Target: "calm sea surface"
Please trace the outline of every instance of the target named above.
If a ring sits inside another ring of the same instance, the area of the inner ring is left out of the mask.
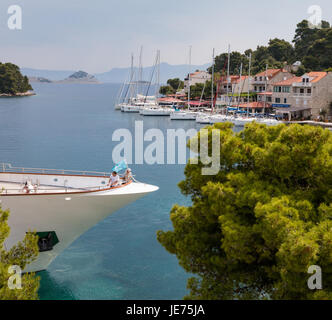
[[[40,273],[41,278],[40,299],[181,299],[187,293],[186,282],[188,276],[178,264],[177,259],[168,253],[156,240],[156,230],[171,230],[169,213],[173,204],[189,205],[191,200],[181,195],[177,185],[183,178],[184,165],[144,165],[132,165],[136,179],[161,187],[159,191],[144,198],[118,211],[94,227],[77,240],[52,263],[48,270]],[[119,142],[112,142],[112,134],[116,128],[127,128],[133,132],[136,120],[144,120],[144,131],[151,128],[158,128],[165,132],[169,128],[200,128],[192,121],[172,121],[167,117],[142,117],[137,114],[126,114],[112,109],[119,86],[111,84],[96,85],[54,84],[32,84],[38,96],[22,98],[0,98],[0,162],[8,162],[16,166],[101,171],[110,171],[112,167],[112,149]]]

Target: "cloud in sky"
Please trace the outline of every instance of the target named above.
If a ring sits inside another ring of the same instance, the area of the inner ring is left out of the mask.
[[[274,2],[263,0],[241,0],[235,1],[213,0],[124,0],[120,1],[110,0],[59,0],[55,1],[35,0],[0,0],[0,40],[1,46],[0,61],[11,61],[23,67],[50,69],[82,69],[92,73],[106,71],[113,67],[128,66],[131,51],[138,54],[140,45],[144,45],[144,65],[151,65],[157,48],[161,50],[162,60],[172,64],[182,64],[188,62],[188,46],[192,45],[192,63],[203,64],[211,60],[212,48],[215,47],[218,53],[226,51],[229,42],[233,50],[243,50],[266,44],[270,38],[278,37],[291,41],[297,23],[309,17],[306,9],[313,4],[322,6],[324,20],[332,21],[332,2],[328,0],[319,0],[314,3],[310,0],[279,0]],[[20,5],[23,10],[23,28],[20,32],[7,29],[8,7],[14,4]]]

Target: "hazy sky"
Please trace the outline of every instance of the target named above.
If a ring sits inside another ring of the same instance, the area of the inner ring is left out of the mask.
[[[188,63],[188,46],[192,44],[192,64],[203,64],[211,61],[212,49],[214,46],[217,52],[226,51],[229,42],[232,49],[242,51],[248,48],[254,48],[258,45],[265,45],[270,38],[277,37],[292,40],[296,24],[311,15],[306,12],[311,5],[321,5],[324,20],[332,21],[332,0],[273,0],[240,0],[234,1],[212,0],[53,0],[0,0],[0,61],[11,61],[23,67],[64,70],[76,70],[81,69],[91,73],[106,71],[114,67],[129,66],[130,52],[138,53],[141,44],[144,48],[144,66],[151,65],[157,48],[161,50],[161,61],[173,64]],[[10,5],[21,5],[23,12],[23,30],[9,30],[7,26],[8,15],[7,10]]]

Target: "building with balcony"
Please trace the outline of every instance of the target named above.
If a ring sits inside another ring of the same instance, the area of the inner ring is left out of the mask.
[[[257,93],[266,92],[272,92],[273,86],[276,83],[287,80],[293,77],[293,74],[284,69],[269,69],[266,71],[264,71],[260,73],[256,74],[251,82],[251,90]]]
[[[276,109],[276,113],[288,117],[288,119],[295,118],[301,118],[305,119],[310,118],[316,119],[319,117],[322,110],[326,110],[327,114],[331,116],[330,106],[332,101],[332,72],[309,72],[300,77],[294,77],[290,79],[275,83],[273,86],[272,103],[272,107]]]
[[[206,82],[211,80],[212,78],[211,74],[205,71],[197,71],[195,72],[190,74],[190,86],[193,86],[200,83],[203,84]],[[184,91],[187,92],[188,92],[189,80],[189,74],[184,80]]]
[[[227,77],[223,77],[219,83],[219,92],[221,95],[229,93],[230,94],[235,94],[244,93],[248,92],[249,88],[249,77],[247,76],[236,76],[230,76],[228,80],[227,81]],[[228,85],[228,89],[227,91],[227,87]]]
[[[249,76],[240,76],[242,77],[238,76],[230,76],[227,81],[227,76],[223,77],[218,81],[216,90],[218,94],[217,105],[227,105],[232,106],[241,103],[247,102],[248,98],[247,99],[247,94],[249,90]],[[228,97],[227,95],[228,92]]]

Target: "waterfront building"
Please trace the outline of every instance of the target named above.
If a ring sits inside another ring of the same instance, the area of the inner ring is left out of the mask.
[[[293,74],[284,69],[267,69],[267,70],[259,73],[254,76],[251,82],[251,86],[252,86],[251,90],[254,92],[258,93],[265,92],[272,92],[273,85],[278,82],[283,81],[284,81],[293,77]]]
[[[330,108],[332,100],[332,72],[310,72],[299,77],[295,77],[273,84],[272,107],[275,108],[276,113],[288,118],[289,120],[293,118],[302,119],[318,119],[324,109],[327,114],[327,118],[331,119],[331,112]]]
[[[190,74],[190,78],[188,75],[184,80],[184,91],[187,92],[189,83],[190,81],[190,86],[193,86],[197,84],[203,84],[206,82],[211,80],[212,78],[211,74],[210,74],[206,71],[197,71],[195,72]]]
[[[229,77],[228,81],[227,77],[223,77],[219,82],[217,86],[218,90],[218,98],[216,104],[221,106],[229,104],[231,106],[237,105],[248,101],[247,96],[249,88],[249,76],[243,76],[235,75]],[[230,97],[228,100],[227,96],[227,92]],[[228,90],[226,89],[228,85]]]

